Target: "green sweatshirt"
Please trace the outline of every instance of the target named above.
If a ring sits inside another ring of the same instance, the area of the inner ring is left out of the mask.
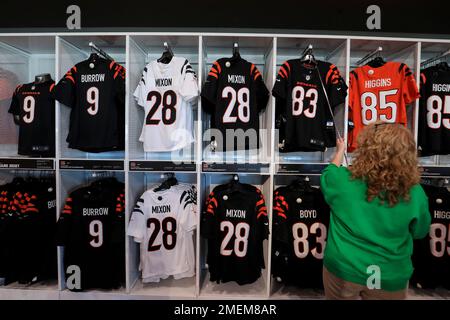
[[[336,276],[344,280],[363,285],[367,285],[368,279],[374,274],[372,265],[379,267],[381,289],[391,291],[401,290],[406,288],[413,271],[411,257],[413,250],[413,239],[426,237],[430,227],[431,217],[429,212],[427,196],[420,185],[413,186],[410,192],[411,198],[409,202],[401,201],[394,206],[382,205],[377,198],[370,202],[366,200],[367,185],[364,181],[352,179],[350,172],[347,168],[329,164],[321,174],[321,187],[325,198],[331,209],[330,223],[327,243],[324,255],[324,266]]]

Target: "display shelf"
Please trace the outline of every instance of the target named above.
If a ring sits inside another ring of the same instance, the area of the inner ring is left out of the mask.
[[[202,172],[205,173],[239,173],[266,174],[270,174],[270,163],[232,163],[202,162]]]
[[[315,289],[304,289],[293,286],[287,286],[283,284],[278,283],[273,279],[272,284],[273,282],[271,297],[275,299],[286,300],[296,300],[300,299],[317,300],[321,300],[325,299],[323,290]]]
[[[327,167],[328,163],[327,164],[307,163],[299,163],[295,164],[291,163],[280,163],[276,164],[276,173],[279,174],[309,174],[320,175],[325,168]]]
[[[89,290],[81,292],[73,292],[68,290],[64,290],[59,293],[59,299],[62,300],[127,300],[132,299],[130,295],[125,292],[125,287],[114,290]]]
[[[449,290],[441,289],[436,289],[432,290],[428,289],[409,289],[408,301],[409,300],[450,300],[450,292]]]
[[[25,158],[0,158],[0,169],[10,169],[33,170],[55,170],[55,162],[53,159],[35,158],[37,159]]]
[[[450,167],[446,166],[424,166],[423,169],[422,176],[441,177],[450,177]]]
[[[60,159],[59,162],[59,170],[82,170],[105,171],[120,171],[124,170],[124,160],[91,160],[69,159]]]
[[[59,299],[59,293],[58,287],[57,280],[53,281],[45,281],[37,283],[33,285],[24,285],[17,283],[12,283],[6,286],[0,286],[0,300],[55,300]]]
[[[140,172],[138,171],[159,172],[195,172],[197,168],[196,167],[196,163],[188,162],[183,162],[161,161],[143,161],[141,160],[135,161],[134,160],[129,162],[129,172],[135,171]]]
[[[209,274],[204,277],[201,286],[199,298],[202,299],[228,299],[239,300],[243,299],[247,300],[266,299],[267,297],[266,290],[267,286],[267,282],[264,275],[254,282],[254,283],[241,286],[234,282],[230,282],[217,284],[217,283],[209,281]]]
[[[130,293],[133,298],[146,299],[192,299],[196,298],[196,284],[195,277],[176,280],[171,277],[167,279],[163,280],[159,283],[150,283],[144,284],[141,280],[137,280]]]

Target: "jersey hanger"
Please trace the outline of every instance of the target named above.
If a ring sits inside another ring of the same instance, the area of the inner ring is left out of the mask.
[[[241,57],[240,54],[239,49],[239,45],[236,41],[233,45],[233,52],[231,60],[237,60]]]
[[[299,59],[303,62],[314,63],[316,62],[316,60],[313,54],[313,46],[310,44],[303,52],[301,58]]]
[[[51,80],[52,80],[52,78],[50,74],[46,73],[47,74],[40,74],[35,76],[35,80],[34,83],[38,84],[47,82]]]
[[[164,50],[161,57],[157,60],[159,63],[168,64],[172,59],[174,55],[172,50],[167,42],[164,42]]]
[[[439,71],[450,71],[450,67],[446,61],[442,61],[437,64],[437,66]]]
[[[92,69],[96,68],[95,67],[96,62],[97,62],[100,57],[98,54],[93,52],[88,59],[89,63],[90,61],[89,67]]]
[[[158,192],[170,189],[173,186],[178,184],[178,182],[174,174],[168,174],[168,178],[159,186],[152,191],[157,192]]]
[[[236,174],[234,174],[232,179],[228,184],[228,191],[230,192],[239,191],[242,189],[242,185],[239,180],[239,176]]]
[[[367,65],[373,68],[377,68],[382,66],[386,64],[386,61],[380,56],[377,57],[367,63]]]

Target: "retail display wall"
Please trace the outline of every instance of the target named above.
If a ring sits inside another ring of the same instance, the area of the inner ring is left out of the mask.
[[[311,44],[316,59],[331,62],[338,67],[347,84],[352,70],[357,67],[357,61],[382,46],[384,60],[404,62],[410,67],[419,83],[421,62],[450,49],[450,40],[348,36],[286,34],[157,33],[49,33],[45,34],[0,34],[0,68],[9,71],[12,96],[16,84],[32,82],[37,74],[50,73],[56,82],[75,64],[87,58],[92,53],[88,43],[93,42],[126,68],[126,120],[125,151],[89,153],[67,148],[66,140],[70,109],[60,103],[56,103],[56,157],[49,159],[31,159],[17,155],[17,132],[12,117],[2,111],[1,130],[12,137],[0,145],[0,179],[6,180],[18,174],[52,170],[56,178],[58,216],[69,193],[75,188],[103,176],[113,176],[125,183],[126,203],[126,221],[129,221],[133,207],[140,195],[152,185],[161,183],[168,173],[174,173],[178,181],[196,185],[198,194],[197,210],[200,214],[208,195],[216,185],[228,182],[238,173],[241,182],[256,185],[265,196],[271,230],[274,189],[286,185],[299,176],[309,178],[314,185],[318,185],[320,172],[330,160],[335,149],[331,148],[323,152],[307,152],[279,153],[277,136],[275,130],[275,101],[272,95],[265,110],[260,114],[261,140],[262,146],[258,152],[245,156],[213,153],[204,135],[210,127],[208,114],[203,111],[200,99],[194,105],[194,120],[195,142],[189,149],[176,154],[168,152],[153,153],[145,152],[139,138],[145,114],[132,95],[139,82],[146,63],[161,56],[164,41],[169,44],[175,55],[187,58],[196,72],[200,90],[213,63],[219,58],[231,56],[234,43],[238,43],[241,57],[257,65],[268,89],[272,89],[279,69],[284,61],[300,57],[304,49]],[[323,299],[323,293],[317,290],[302,290],[286,287],[275,282],[271,276],[271,236],[264,243],[265,268],[262,277],[252,285],[240,286],[234,283],[218,284],[210,282],[206,261],[206,241],[200,237],[199,226],[195,233],[196,257],[196,277],[179,280],[164,280],[157,284],[143,284],[139,276],[139,246],[127,236],[125,253],[126,281],[122,289],[111,291],[70,292],[66,289],[63,266],[64,250],[58,250],[59,282],[27,287],[12,285],[0,288],[0,299],[42,299],[46,298],[77,299],[278,299]],[[425,168],[424,176],[436,178],[450,177],[450,156],[434,156],[420,159]],[[348,97],[346,102],[336,108],[336,125],[346,140],[348,133]],[[413,299],[449,299],[448,291],[413,291]],[[419,101],[408,106],[408,125],[417,139],[418,110]],[[2,101],[3,109],[10,101]]]

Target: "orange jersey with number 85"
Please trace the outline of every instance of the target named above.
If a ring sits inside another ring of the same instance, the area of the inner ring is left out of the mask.
[[[406,64],[397,62],[388,62],[383,65],[375,68],[367,65],[357,68],[350,73],[349,117],[349,121],[352,121],[354,126],[349,132],[348,141],[348,149],[351,153],[357,146],[357,137],[360,131],[367,125],[379,120],[390,123],[400,123],[406,125],[407,121],[406,105],[412,103],[419,97],[419,93],[414,75],[410,69]]]

